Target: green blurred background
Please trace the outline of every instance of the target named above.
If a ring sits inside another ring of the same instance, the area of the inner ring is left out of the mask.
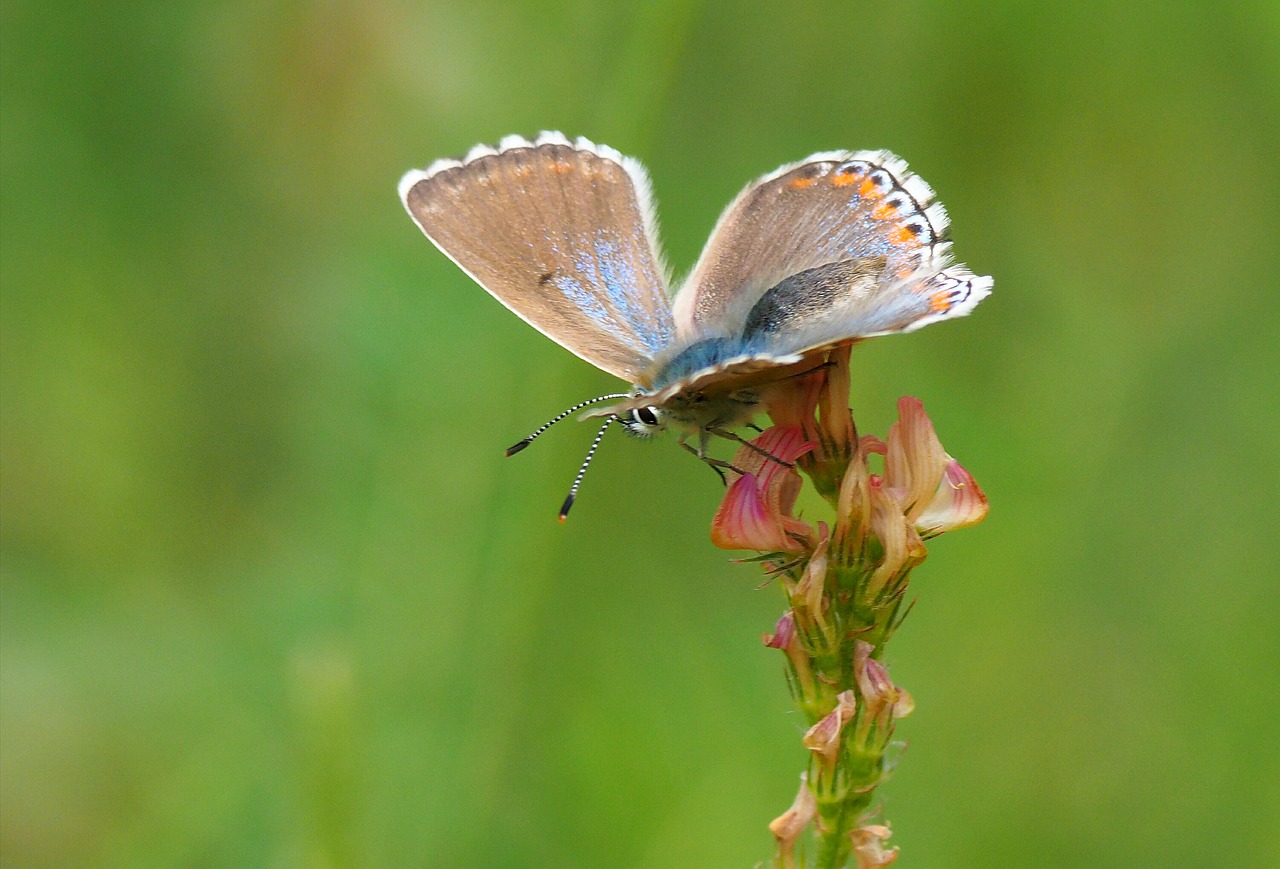
[[[672,263],[687,270],[721,208],[751,178],[819,149],[887,147],[907,157],[951,210],[958,255],[997,287],[972,318],[857,349],[853,398],[862,431],[885,433],[900,394],[923,397],[947,447],[974,472],[993,502],[986,524],[936,541],[913,586],[920,601],[889,652],[894,675],[919,701],[899,731],[911,748],[882,797],[906,866],[1280,866],[1277,536],[1280,192],[1280,16],[1274,4],[778,3],[322,2],[6,3],[2,5],[3,597],[0,609],[0,858],[6,866],[489,866],[748,867],[771,853],[765,823],[789,805],[803,761],[778,655],[759,644],[781,609],[779,593],[707,542],[719,484],[672,444],[609,439],[566,526],[554,516],[592,431],[566,424],[515,461],[501,450],[563,406],[617,386],[507,313],[428,245],[394,195],[402,171],[514,132],[560,129],[609,143],[650,166]]]

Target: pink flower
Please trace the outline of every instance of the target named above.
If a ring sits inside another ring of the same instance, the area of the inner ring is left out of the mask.
[[[816,534],[809,541],[812,547],[798,581],[792,586],[789,580],[784,580],[795,615],[803,629],[807,631],[817,627],[830,642],[831,627],[825,617],[829,602],[828,597],[829,593],[827,572],[830,535],[825,523],[819,522]]]
[[[928,538],[949,531],[977,524],[987,516],[989,509],[987,498],[970,473],[953,459],[949,459],[942,479],[933,497],[916,518],[916,526],[922,536]]]
[[[785,650],[790,647],[795,637],[795,625],[793,612],[789,610],[780,617],[775,625],[774,633],[763,635],[763,642],[766,647]]]
[[[920,400],[913,397],[904,397],[898,401],[899,420],[891,427],[885,449],[884,485],[900,501],[906,520],[924,537],[932,537],[947,531],[976,524],[985,518],[989,509],[986,497],[971,475],[944,450]]]
[[[808,729],[802,740],[802,744],[820,758],[828,769],[833,766],[838,756],[841,744],[840,735],[846,723],[854,718],[857,712],[856,697],[851,689],[837,695],[837,707]]]
[[[810,373],[787,380],[770,390],[767,399],[767,410],[775,425],[800,427],[806,440],[814,442],[814,449],[800,457],[798,464],[810,477],[819,494],[834,503],[842,474],[855,450],[857,438],[848,404],[850,385],[849,366],[850,344],[830,349],[823,361],[811,360],[808,364],[813,367]]]
[[[874,436],[864,436],[857,439],[856,452],[842,474],[835,504],[836,510],[836,519],[833,531],[833,550],[844,562],[850,562],[863,549],[870,526],[871,506],[870,486],[879,478],[868,473],[868,456],[873,453],[884,453],[884,443]]]
[[[794,610],[788,610],[779,619],[772,634],[766,634],[762,637],[765,646],[782,650],[786,656],[794,673],[798,690],[806,696],[815,692],[810,658],[797,633]]]
[[[880,543],[882,550],[880,561],[868,582],[868,593],[876,599],[887,586],[890,594],[900,591],[900,579],[925,558],[927,553],[920,536],[914,527],[904,517],[904,508],[892,490],[885,486],[882,480],[872,474],[869,490],[870,512],[870,531]]]
[[[944,450],[919,399],[908,396],[898,400],[899,420],[892,425],[888,434],[884,465],[884,482],[897,496],[903,505],[907,519],[914,521],[938,487],[949,457]]]
[[[914,700],[908,692],[893,683],[885,666],[871,657],[875,646],[859,639],[855,642],[854,659],[854,674],[864,711],[864,718],[860,728],[866,730],[873,724],[883,733],[889,732],[897,719],[905,717],[914,710]]]
[[[826,369],[820,369],[810,374],[790,380],[785,386],[773,389],[769,394],[768,411],[770,418],[776,426],[801,428],[809,440],[815,439],[817,428],[816,414],[821,394],[826,382]]]
[[[734,466],[744,472],[729,487],[713,520],[711,538],[714,545],[726,549],[750,549],[765,552],[802,552],[814,530],[807,524],[793,517],[791,511],[801,486],[801,479],[794,469],[781,462],[792,463],[813,448],[813,443],[805,440],[801,428],[792,426],[773,426],[751,442],[759,449],[743,446],[734,457]]]

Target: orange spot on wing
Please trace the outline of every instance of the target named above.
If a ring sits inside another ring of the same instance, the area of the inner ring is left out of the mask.
[[[916,241],[916,235],[908,230],[905,226],[897,226],[887,234],[887,238],[890,243],[896,245],[908,245]]]
[[[858,193],[863,197],[870,199],[877,199],[883,196],[875,183],[872,179],[867,178],[860,184]]]
[[[553,171],[559,174],[566,174],[574,170],[573,164],[567,161],[555,161],[551,163],[552,172]]]
[[[873,218],[880,220],[885,220],[890,219],[897,215],[897,208],[891,204],[886,202],[877,207],[872,213]]]
[[[794,179],[790,182],[790,186],[797,189],[804,189],[809,187],[816,183],[818,179],[815,177],[806,177],[802,176]]]
[[[832,177],[831,182],[834,186],[849,186],[860,182],[865,176],[854,173],[837,173]]]
[[[940,313],[949,310],[953,303],[950,294],[945,291],[934,292],[930,298],[930,306],[933,311]]]

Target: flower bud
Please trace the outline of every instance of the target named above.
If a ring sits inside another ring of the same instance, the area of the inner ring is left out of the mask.
[[[841,745],[841,732],[847,722],[854,718],[857,712],[856,695],[851,689],[837,695],[837,706],[809,729],[802,738],[802,745],[822,759],[824,765],[828,770],[833,766],[838,756]]]
[[[872,725],[887,738],[895,721],[908,715],[914,710],[914,701],[909,692],[893,684],[885,665],[871,657],[875,647],[861,639],[855,642],[854,659],[854,675],[863,706],[864,718],[861,727],[867,733]]]

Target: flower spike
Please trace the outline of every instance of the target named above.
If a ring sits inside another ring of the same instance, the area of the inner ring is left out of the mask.
[[[897,722],[915,709],[911,693],[894,683],[879,656],[914,604],[906,596],[911,573],[926,557],[925,539],[982,521],[988,512],[987,498],[970,473],[945,451],[920,399],[905,397],[898,402],[899,417],[885,439],[858,434],[848,409],[848,347],[833,349],[824,364],[776,386],[764,400],[774,425],[738,450],[726,472],[729,484],[711,526],[712,543],[725,549],[752,549],[785,594],[788,608],[763,643],[785,653],[787,683],[808,725],[801,740],[810,760],[794,805],[770,825],[778,844],[776,867],[795,868],[799,836],[811,829],[816,843],[817,865],[874,869],[894,863],[900,850],[887,846],[889,825],[866,822],[874,791],[892,772],[903,743],[892,741]],[[835,513],[831,519],[810,524],[795,513],[802,480],[797,471],[803,472]]]

